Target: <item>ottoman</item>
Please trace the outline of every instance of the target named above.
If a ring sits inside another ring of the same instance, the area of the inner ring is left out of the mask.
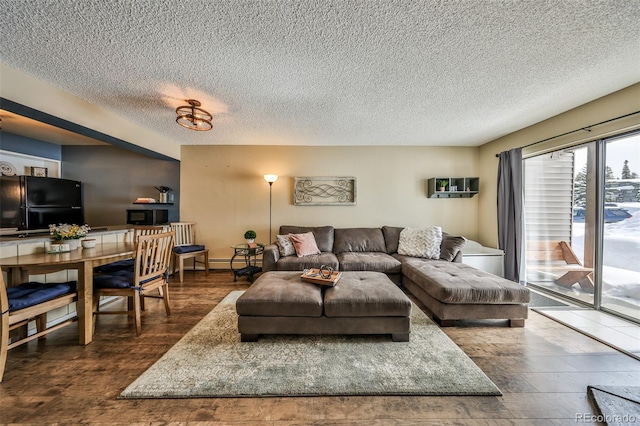
[[[333,288],[300,281],[301,272],[270,271],[261,275],[237,301],[238,327],[242,341],[256,341],[261,334],[391,334],[393,341],[409,341],[411,304],[407,296],[384,273],[360,271],[356,272],[343,272],[341,278]]]

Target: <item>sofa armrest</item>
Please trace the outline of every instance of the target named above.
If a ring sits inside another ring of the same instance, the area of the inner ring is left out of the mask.
[[[262,264],[262,268],[264,272],[277,270],[276,264],[280,256],[277,244],[270,244],[265,246],[263,254]]]

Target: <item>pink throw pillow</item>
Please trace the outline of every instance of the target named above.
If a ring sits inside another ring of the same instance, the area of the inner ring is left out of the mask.
[[[287,234],[293,244],[295,248],[297,256],[301,257],[309,255],[319,254],[321,253],[318,247],[314,236],[312,232],[309,232],[301,234]]]

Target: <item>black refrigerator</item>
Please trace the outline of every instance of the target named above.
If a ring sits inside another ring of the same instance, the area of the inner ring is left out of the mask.
[[[1,176],[0,181],[0,228],[11,228],[21,230],[36,230],[47,229],[50,224],[66,223],[84,225],[82,197],[82,182],[72,180],[44,177],[22,176]]]

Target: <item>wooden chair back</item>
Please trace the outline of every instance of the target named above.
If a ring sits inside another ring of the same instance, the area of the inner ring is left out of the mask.
[[[196,239],[195,234],[195,223],[191,222],[174,222],[170,224],[171,228],[175,233],[175,246],[186,245],[191,245],[195,244]]]
[[[197,263],[202,263],[208,276],[209,268],[208,250],[205,246],[200,247],[196,242],[195,223],[191,222],[174,222],[170,224],[171,228],[176,233],[176,246],[199,246],[197,247],[191,247],[193,250],[184,251],[174,250],[173,273],[179,270],[179,279],[182,284],[184,277],[184,270],[185,260],[189,259],[193,259],[193,268],[195,272]],[[201,256],[202,260],[198,260]]]
[[[136,245],[140,236],[149,235],[153,235],[163,233],[168,231],[167,227],[161,226],[148,226],[138,225],[133,227],[133,241]]]
[[[107,275],[96,278],[106,280],[94,290],[93,310],[95,315],[110,314],[126,314],[134,316],[136,335],[141,335],[141,313],[145,297],[163,298],[166,315],[170,315],[168,280],[171,256],[175,238],[174,231],[156,234],[140,235],[137,243],[134,266],[134,274],[131,284],[124,287],[117,285],[112,287],[108,285],[110,280],[116,277]],[[131,298],[132,303],[127,311],[103,310],[99,310],[99,300],[101,296],[125,296]],[[158,295],[150,294],[157,289]]]
[[[173,231],[163,233],[157,233],[139,236],[136,251],[136,260],[134,272],[134,284],[136,287],[146,285],[150,282],[158,280],[166,280],[169,270],[172,250],[174,243],[175,235]]]

